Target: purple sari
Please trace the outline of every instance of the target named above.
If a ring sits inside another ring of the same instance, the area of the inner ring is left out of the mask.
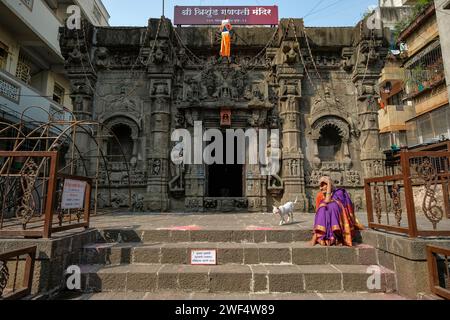
[[[348,246],[353,246],[353,238],[357,230],[362,230],[363,226],[358,222],[355,216],[353,204],[349,195],[345,189],[334,189],[332,196],[332,201],[327,204],[324,202],[325,198],[323,193],[319,193],[316,200],[316,206],[317,210],[315,218],[314,232],[317,236],[317,241],[323,246],[327,240],[332,244],[342,244]]]

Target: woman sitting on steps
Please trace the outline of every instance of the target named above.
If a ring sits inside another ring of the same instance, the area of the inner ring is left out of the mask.
[[[317,196],[316,201],[316,212],[313,236],[311,243],[312,247],[318,243],[323,246],[342,245],[353,247],[353,239],[357,232],[364,229],[355,216],[354,207],[348,192],[342,188],[334,188],[331,178],[325,176],[320,179],[320,191]]]

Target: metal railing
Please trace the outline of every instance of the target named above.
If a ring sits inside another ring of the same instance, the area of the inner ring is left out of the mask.
[[[394,170],[397,174],[365,180],[365,189],[368,217],[368,223],[370,228],[401,233],[411,237],[450,236],[450,206],[449,192],[450,170],[450,152],[435,152],[431,151],[413,152],[402,151],[400,155],[399,170]]]
[[[427,255],[429,278],[431,289],[433,293],[450,301],[450,266],[449,262],[450,258],[450,248],[445,248],[434,246],[429,245],[427,248]]]
[[[31,294],[35,259],[37,247],[35,246],[0,254],[0,300],[11,300],[20,299],[30,295]]]
[[[0,151],[0,204],[1,208],[0,217],[0,237],[22,236],[40,238],[51,238],[52,233],[79,228],[88,228],[90,219],[92,180],[89,178],[70,175],[57,174],[58,155],[57,151],[41,152],[20,152]],[[79,183],[78,194],[69,194],[70,189],[67,185],[66,195],[64,188],[67,182]]]

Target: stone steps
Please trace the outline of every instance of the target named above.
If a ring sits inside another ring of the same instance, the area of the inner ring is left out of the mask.
[[[374,265],[378,263],[374,247],[363,245],[358,245],[354,247],[324,247],[318,246],[312,247],[306,242],[280,243],[253,243],[190,242],[186,243],[116,243],[96,244],[85,246],[83,250],[83,264],[115,265],[139,263],[154,264],[190,264],[190,250],[195,249],[217,249],[217,261],[219,265],[234,264],[247,265],[270,264],[315,265],[326,264],[355,265]]]
[[[107,229],[99,230],[99,242],[128,243],[137,243],[141,242],[148,243],[158,243],[201,242],[225,242],[240,243],[244,242],[249,243],[266,243],[270,242],[285,243],[297,242],[310,240],[312,235],[312,231],[287,226],[286,229],[279,229],[263,228],[259,229],[255,227],[255,230],[241,229],[234,229],[230,230],[216,229],[186,230],[173,230],[167,229],[161,230],[157,229],[149,230],[142,230],[130,228],[114,229]]]
[[[396,285],[395,273],[380,266],[380,287],[376,289],[369,289],[367,284],[369,277],[373,276],[373,271],[369,266],[377,265],[377,252],[372,246],[358,244],[354,247],[334,247],[308,246],[312,231],[300,229],[294,225],[282,230],[267,228],[220,230],[220,226],[199,230],[188,228],[184,230],[142,230],[130,228],[100,230],[97,242],[83,247],[82,285],[84,292],[122,293],[127,294],[144,293],[156,296],[166,293],[190,296],[194,294],[230,294],[251,295],[327,293],[336,294],[365,292],[370,293],[395,293]],[[191,249],[217,249],[217,266],[190,266],[190,253]]]
[[[378,289],[370,290],[367,285],[368,279],[371,275],[367,266],[349,265],[236,265],[210,266],[198,266],[167,264],[156,265],[148,264],[134,264],[108,267],[88,265],[81,266],[83,292],[151,292],[160,293],[165,291],[186,293],[190,292],[201,293],[259,293],[263,294],[282,293],[307,293],[311,292],[332,293],[355,292],[390,293],[395,291],[395,273],[380,266],[380,285]]]

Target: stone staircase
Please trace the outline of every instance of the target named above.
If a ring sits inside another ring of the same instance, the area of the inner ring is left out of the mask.
[[[199,293],[216,294],[224,293],[263,294],[286,293],[388,293],[395,292],[396,285],[395,272],[379,266],[381,273],[381,288],[372,290],[368,290],[367,281],[371,274],[368,266],[377,265],[376,249],[367,245],[361,244],[352,248],[344,247],[310,247],[307,242],[311,233],[305,230],[136,230],[131,229],[105,230],[100,231],[97,243],[85,246],[83,250],[82,281],[84,292],[149,292],[154,294],[171,292],[179,294]],[[190,266],[190,249],[217,249],[218,266]]]

